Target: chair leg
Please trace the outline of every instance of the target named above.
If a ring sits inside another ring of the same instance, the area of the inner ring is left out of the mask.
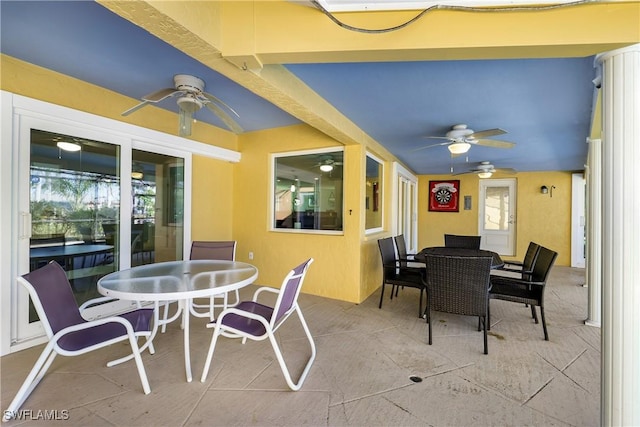
[[[490,315],[490,298],[489,301],[487,303],[487,330],[490,330],[491,326]]]
[[[484,338],[484,353],[485,355],[488,354],[488,350],[487,331],[487,319],[486,317],[482,317],[483,322],[484,326],[483,331],[484,329],[484,334],[483,332]]]
[[[422,301],[424,290],[425,289],[420,289],[419,309],[418,314],[418,318],[421,318],[422,316]]]
[[[549,340],[546,323],[545,319],[544,310],[543,306],[540,306],[541,317],[543,328],[545,339],[547,341]]]
[[[430,309],[428,305],[427,306],[427,313],[428,331],[428,344],[431,345],[432,345],[432,326],[430,320]]]
[[[531,305],[531,309],[532,315],[533,318],[535,323],[537,324],[539,323],[535,307],[535,305]]]
[[[205,363],[203,371],[201,377],[201,382],[205,382],[207,377],[210,366],[217,341],[221,331],[219,324],[216,324],[210,345]],[[220,321],[220,319],[217,320]]]
[[[8,421],[13,418],[24,402],[30,395],[44,376],[51,365],[57,354],[53,349],[53,345],[54,341],[50,341],[44,349],[8,408],[3,412],[3,420]]]
[[[381,295],[379,305],[379,309],[381,309],[384,293],[385,288],[385,284],[383,281],[381,288]],[[393,288],[392,291],[393,293]]]
[[[144,366],[142,360],[136,337],[132,335],[129,335],[129,340],[139,375],[143,388],[144,394],[149,394],[151,391],[150,387]]]
[[[299,307],[296,307],[296,311],[304,330],[311,348],[311,355],[308,360],[302,373],[299,378],[297,383],[294,383],[292,379],[281,352],[274,334],[269,331],[268,335],[282,372],[288,385],[291,390],[296,391],[300,389],[314,361],[316,354],[315,344]]]

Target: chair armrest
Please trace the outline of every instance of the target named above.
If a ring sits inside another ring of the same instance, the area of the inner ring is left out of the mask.
[[[221,312],[217,319],[213,322],[209,322],[206,326],[208,328],[215,328],[217,324],[221,324],[224,317],[229,314],[235,314],[247,318],[261,322],[268,331],[269,329],[269,323],[263,316],[250,312],[241,310],[233,307],[229,307]],[[269,289],[268,287],[265,289]]]
[[[77,324],[64,328],[59,331],[53,336],[52,341],[56,341],[63,336],[69,333],[92,328],[98,326],[109,323],[119,323],[123,325],[126,329],[128,335],[135,336],[134,332],[133,327],[130,322],[126,319],[122,317],[116,316],[111,316],[113,317],[108,317],[85,322]]]
[[[79,308],[80,312],[94,305],[96,305],[108,302],[113,300],[117,300],[117,298],[116,298],[105,296],[101,297],[97,298],[91,299],[83,303]]]
[[[521,267],[523,266],[523,262],[519,261],[504,261],[504,264],[507,265],[512,265]]]
[[[257,302],[258,295],[263,292],[268,292],[272,293],[277,294],[281,291],[280,290],[272,287],[265,286],[259,288],[255,291],[253,296],[252,301]]]
[[[535,285],[544,286],[546,282],[531,281],[514,278],[494,275],[490,276],[491,284],[504,285],[527,286],[531,285]]]

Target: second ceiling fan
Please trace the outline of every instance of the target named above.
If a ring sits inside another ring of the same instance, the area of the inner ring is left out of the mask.
[[[435,139],[443,139],[448,141],[419,148],[417,150],[439,146],[446,146],[454,157],[464,154],[469,151],[472,145],[476,145],[499,148],[512,148],[516,144],[511,142],[492,139],[486,137],[501,135],[507,133],[505,130],[498,128],[490,129],[477,132],[471,129],[465,124],[459,124],[453,126],[451,130],[447,132],[445,136],[429,136],[426,138]]]
[[[484,161],[479,163],[476,167],[465,172],[455,173],[452,175],[458,175],[474,173],[478,175],[480,179],[481,178],[488,178],[492,176],[492,174],[498,172],[508,174],[513,174],[517,172],[514,168],[497,168],[492,164],[488,161]]]

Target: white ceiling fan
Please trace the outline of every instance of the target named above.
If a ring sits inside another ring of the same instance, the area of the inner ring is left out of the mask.
[[[223,108],[227,109],[237,117],[240,117],[235,110],[218,98],[208,93],[204,92],[205,82],[200,78],[184,74],[178,74],[174,76],[175,88],[164,88],[142,97],[143,102],[123,112],[122,115],[126,116],[151,103],[157,103],[170,97],[177,97],[177,103],[179,107],[179,136],[187,136],[191,134],[191,128],[194,113],[205,106],[221,119],[224,124],[232,131],[237,134],[243,132],[242,128],[230,115],[225,112]]]
[[[484,161],[479,163],[476,167],[465,172],[456,173],[452,175],[459,175],[466,174],[475,173],[481,178],[487,178],[491,177],[493,173],[499,172],[501,173],[512,174],[518,172],[512,168],[496,168],[488,161]]]
[[[319,167],[322,172],[330,172],[333,170],[335,166],[339,166],[343,164],[342,162],[337,162],[330,156],[325,156],[324,158],[317,163],[314,167]]]
[[[432,139],[444,139],[448,141],[419,148],[417,150],[439,146],[446,146],[454,157],[468,152],[472,145],[478,145],[499,148],[512,148],[516,143],[491,139],[487,139],[487,137],[501,135],[507,133],[505,130],[498,128],[490,129],[476,132],[468,128],[466,124],[459,124],[453,126],[451,130],[447,132],[444,137],[436,136],[432,136],[426,137]]]

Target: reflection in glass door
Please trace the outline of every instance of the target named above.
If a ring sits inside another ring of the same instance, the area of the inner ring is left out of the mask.
[[[183,259],[184,213],[184,159],[171,156],[133,149],[132,154],[132,196],[131,235],[130,239],[131,251],[131,266]]]
[[[65,269],[78,304],[99,296],[96,287],[97,280],[102,276],[117,269],[119,250],[117,240],[119,224],[120,190],[119,163],[120,147],[116,145],[32,129],[30,148],[30,195],[29,206],[31,218],[31,235],[29,248],[30,272],[51,261],[57,262]],[[31,306],[28,319],[30,323],[39,320]]]

